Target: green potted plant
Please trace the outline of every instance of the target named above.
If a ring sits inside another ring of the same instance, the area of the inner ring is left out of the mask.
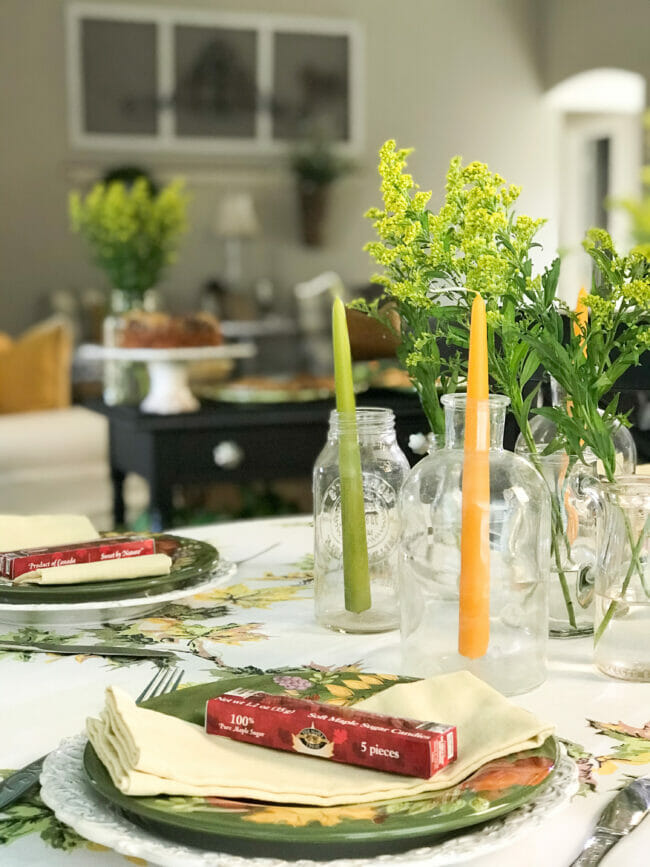
[[[291,156],[291,167],[296,179],[300,211],[303,242],[309,246],[320,246],[323,242],[323,228],[327,209],[329,189],[334,182],[352,169],[350,163],[337,155],[329,142],[321,138],[314,138],[295,148]]]

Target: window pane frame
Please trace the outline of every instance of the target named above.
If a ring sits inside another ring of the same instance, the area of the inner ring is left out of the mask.
[[[358,154],[362,150],[364,125],[362,84],[363,56],[363,32],[359,22],[349,19],[310,18],[295,16],[253,14],[95,3],[72,3],[65,7],[69,142],[74,149],[162,152],[182,154],[231,155],[285,155],[290,140],[274,139],[271,106],[274,96],[275,34],[291,34],[345,36],[348,42],[347,94],[348,138],[334,145],[340,154]],[[172,96],[176,92],[174,28],[179,26],[252,30],[256,32],[256,80],[258,99],[254,134],[249,137],[219,137],[178,135]],[[158,134],[117,134],[90,133],[84,127],[81,29],[82,21],[88,18],[121,21],[138,21],[153,24],[156,29]]]

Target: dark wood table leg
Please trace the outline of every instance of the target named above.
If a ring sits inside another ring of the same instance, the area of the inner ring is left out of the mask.
[[[149,509],[150,525],[152,532],[160,532],[168,529],[172,526],[173,508],[172,484],[162,479],[158,478],[149,480],[150,488],[150,504]]]
[[[112,466],[110,472],[113,496],[113,520],[115,528],[123,526],[125,522],[124,482],[125,478],[125,472]]]

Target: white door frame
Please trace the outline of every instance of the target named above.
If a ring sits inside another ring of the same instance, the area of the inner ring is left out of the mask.
[[[563,257],[558,294],[573,307],[581,285],[589,290],[591,277],[590,260],[581,247],[589,219],[585,211],[588,195],[586,186],[590,181],[589,164],[587,148],[595,139],[606,138],[610,140],[609,163],[609,199],[614,200],[639,196],[641,191],[640,174],[642,163],[642,127],[641,114],[619,113],[568,113],[563,115],[560,136],[559,247]],[[620,208],[612,207],[609,212],[609,229],[617,249],[626,250],[631,246],[627,215]]]

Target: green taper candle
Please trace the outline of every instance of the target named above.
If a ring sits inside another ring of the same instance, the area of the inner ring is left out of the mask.
[[[338,296],[334,301],[332,319],[334,364],[336,388],[336,409],[340,413],[339,438],[339,468],[341,491],[341,516],[345,604],[345,609],[359,614],[371,607],[366,528],[360,453],[357,434],[355,398],[353,384],[350,345],[344,304]]]

